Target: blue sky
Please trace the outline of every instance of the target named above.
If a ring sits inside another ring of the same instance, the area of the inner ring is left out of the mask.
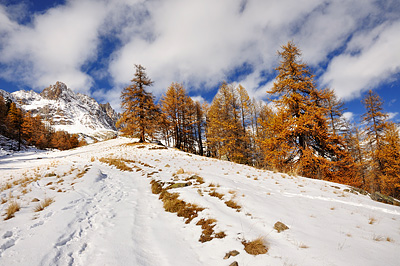
[[[158,98],[172,82],[182,82],[192,98],[211,101],[220,83],[225,80],[242,84],[253,98],[264,100],[276,74],[274,69],[278,63],[277,50],[290,40],[294,41],[303,52],[303,61],[313,69],[318,86],[334,88],[337,95],[346,101],[348,116],[357,119],[364,110],[360,102],[363,95],[369,89],[375,90],[385,101],[384,107],[396,123],[400,121],[399,107],[400,97],[400,0],[394,0],[305,0],[192,0],[74,0],[56,1],[0,0],[0,88],[10,92],[22,89],[39,91],[57,81],[65,82],[73,90],[88,94],[102,102],[109,102],[118,110],[120,90],[129,84],[134,74],[134,64],[141,64],[147,68],[147,73],[155,83],[151,90]]]

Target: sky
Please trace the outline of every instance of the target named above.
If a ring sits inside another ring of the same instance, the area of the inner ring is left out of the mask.
[[[120,110],[120,90],[129,85],[135,71],[134,64],[142,64],[155,84],[149,89],[158,99],[173,81],[182,83],[192,98],[211,102],[220,84],[225,81],[244,85],[251,97],[261,100],[267,100],[267,90],[272,86],[276,73],[275,68],[279,62],[277,51],[289,41],[293,41],[302,51],[302,59],[312,70],[319,88],[332,88],[346,103],[346,117],[357,121],[364,110],[360,100],[370,88],[377,92],[385,102],[384,108],[394,122],[400,122],[399,106],[400,98],[400,0],[241,0],[72,0],[56,1],[0,0],[0,89],[11,92],[22,89],[40,91],[59,80],[75,91],[90,95],[100,102],[110,102],[115,109]]]

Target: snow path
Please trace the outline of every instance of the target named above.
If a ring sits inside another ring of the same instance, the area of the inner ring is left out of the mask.
[[[4,213],[11,198],[19,202],[22,209],[7,221],[0,220],[0,265],[145,265],[228,265],[235,261],[241,265],[370,265],[396,265],[400,258],[400,208],[372,201],[368,197],[345,192],[346,186],[254,169],[250,167],[188,154],[172,149],[151,149],[158,147],[150,145],[125,145],[132,140],[122,138],[63,152],[27,153],[0,158],[0,181],[4,189],[0,191],[0,197],[8,202],[0,205],[0,212]],[[179,194],[180,199],[204,208],[194,220],[188,224],[174,213],[165,212],[159,196],[151,193],[151,179],[169,183],[192,181],[192,185],[168,190]],[[203,243],[198,241],[203,229],[195,223],[202,218],[216,220],[214,230],[226,232],[226,237]],[[267,254],[255,256],[246,253],[241,242],[252,240],[261,236],[266,242],[269,249]],[[121,158],[133,171],[122,171],[113,166],[100,162],[100,158]],[[45,198],[53,198],[55,202],[40,212],[34,212],[38,198],[41,202]],[[284,222],[290,229],[278,234],[273,228],[276,221]],[[226,200],[233,200],[242,207],[239,212],[225,205]],[[236,249],[240,255],[223,260],[225,253]],[[40,177],[25,185],[12,182],[36,177]],[[195,183],[192,175],[204,178],[204,184]],[[209,195],[213,190],[223,195],[221,199]]]

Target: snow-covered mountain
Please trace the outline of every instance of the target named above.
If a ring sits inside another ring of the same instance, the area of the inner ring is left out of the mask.
[[[132,143],[132,139],[118,138],[66,151],[42,152],[26,152],[0,158],[0,211],[3,216],[0,220],[0,265],[205,265],[306,265],[310,266],[399,265],[400,257],[400,207],[377,202],[353,189],[344,185],[257,169],[247,166],[194,155],[153,144]],[[19,211],[14,212],[8,211],[13,204],[19,204]],[[257,238],[259,245],[249,246]],[[262,253],[257,256],[247,252]]]
[[[100,104],[92,98],[86,95],[74,92],[61,82],[57,83],[46,88],[40,93],[22,90],[11,93],[12,94],[0,90],[0,94],[5,98],[9,98],[25,110],[32,112],[33,115],[38,114],[53,127],[57,130],[64,130],[70,133],[78,133],[98,139],[103,139],[116,134],[115,122],[118,118],[118,115],[109,104]]]

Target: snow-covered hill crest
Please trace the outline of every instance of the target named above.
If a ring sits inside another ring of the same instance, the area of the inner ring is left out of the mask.
[[[34,115],[38,114],[53,127],[57,130],[64,130],[70,133],[77,133],[86,135],[97,138],[106,138],[107,135],[112,135],[116,133],[115,122],[119,117],[109,104],[100,104],[92,98],[86,95],[74,92],[62,82],[58,82],[46,88],[40,94],[33,91],[26,91],[22,90],[11,93],[11,94],[4,91],[0,92],[4,98],[9,98],[19,104],[24,110],[29,111]]]

